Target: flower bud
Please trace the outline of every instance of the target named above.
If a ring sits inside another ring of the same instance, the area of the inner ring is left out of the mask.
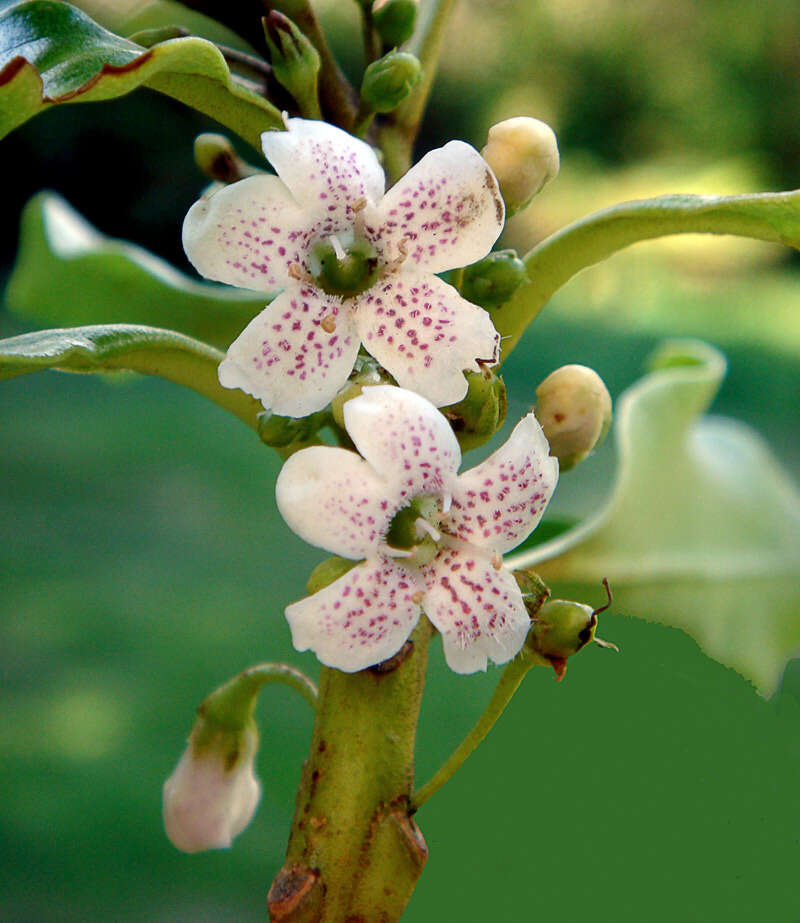
[[[252,719],[243,728],[229,729],[208,721],[200,714],[187,748],[163,789],[163,815],[166,834],[173,845],[183,852],[192,853],[204,850],[229,848],[233,839],[250,823],[260,798],[260,784],[252,771],[258,740],[256,727]]]
[[[319,118],[318,79],[321,63],[319,54],[313,44],[299,28],[287,17],[275,9],[262,19],[266,41],[269,48],[274,77],[295,99],[302,113],[308,118]]]
[[[507,214],[512,214],[525,207],[549,180],[558,174],[559,166],[559,155],[555,134],[545,122],[529,117],[517,117],[495,124],[489,131],[487,143],[481,154],[496,175],[506,207]]]
[[[417,14],[418,0],[375,0],[372,6],[372,21],[384,44],[390,47],[398,46],[409,39],[413,33]]]
[[[194,143],[194,155],[196,164],[205,175],[215,181],[227,184],[233,183],[257,173],[262,172],[252,167],[239,157],[229,139],[222,134],[210,133],[204,133],[197,136]]]
[[[345,385],[334,398],[331,403],[331,409],[334,421],[341,429],[346,430],[343,413],[344,404],[362,393],[364,387],[372,385],[390,384],[394,382],[385,371],[371,356],[359,356],[356,360],[354,371]]]
[[[421,79],[422,73],[420,62],[412,53],[393,51],[369,65],[365,72],[361,89],[361,106],[364,111],[384,113],[391,112],[408,96]]]
[[[496,307],[508,301],[518,288],[527,278],[527,271],[524,263],[514,250],[508,249],[493,252],[483,259],[465,268],[461,289],[462,296],[467,300],[486,308]]]
[[[487,368],[480,372],[465,372],[469,388],[462,401],[441,409],[449,421],[463,451],[480,446],[487,442],[503,424],[507,410],[507,396],[505,382],[490,369]]]
[[[601,443],[609,428],[612,416],[612,404],[610,395],[599,375],[590,368],[579,365],[566,365],[554,371],[540,384],[536,391],[537,398],[536,415],[549,442],[551,455],[558,458],[562,472],[570,469],[583,460]]]

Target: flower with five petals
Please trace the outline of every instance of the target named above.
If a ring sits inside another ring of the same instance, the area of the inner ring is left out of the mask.
[[[297,650],[312,649],[323,663],[351,673],[393,656],[405,643],[423,611],[442,635],[446,660],[454,671],[467,674],[486,667],[488,659],[504,664],[519,652],[531,624],[514,576],[502,567],[501,555],[523,541],[538,524],[558,480],[558,462],[549,456],[547,442],[533,413],[522,419],[506,443],[481,464],[457,476],[461,451],[446,418],[421,396],[394,386],[373,386],[343,405],[346,428],[361,456],[341,448],[314,446],[295,453],[283,466],[276,485],[277,506],[287,523],[303,540],[348,559],[363,560],[330,585],[285,609]]]
[[[218,371],[222,386],[246,390],[275,413],[298,418],[325,407],[349,377],[361,344],[401,384],[441,407],[462,400],[468,388],[463,372],[497,360],[499,338],[489,316],[434,274],[484,258],[504,226],[504,206],[492,171],[474,148],[457,140],[429,153],[384,196],[385,177],[372,147],[327,123],[289,118],[288,130],[263,133],[262,148],[278,175],[259,174],[225,187],[194,203],[183,224],[183,245],[190,260],[204,277],[265,292],[282,291],[235,339]]]

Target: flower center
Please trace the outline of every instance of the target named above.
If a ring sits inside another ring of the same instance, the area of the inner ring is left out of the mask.
[[[386,535],[386,543],[392,548],[413,553],[406,560],[410,563],[422,566],[430,562],[438,552],[438,544],[441,537],[438,528],[441,515],[441,506],[438,498],[427,496],[418,496],[396,513],[391,522]]]
[[[343,297],[351,297],[361,293],[372,286],[378,276],[378,261],[375,249],[365,240],[355,238],[352,232],[344,232],[337,235],[331,235],[312,246],[310,252],[310,270],[315,281],[324,292]]]

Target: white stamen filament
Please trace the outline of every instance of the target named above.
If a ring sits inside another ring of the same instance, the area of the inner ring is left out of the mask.
[[[452,495],[449,493],[442,493],[442,514],[445,515],[449,512],[452,502]]]
[[[423,534],[427,534],[432,538],[434,542],[439,542],[441,538],[441,533],[430,524],[426,519],[419,517],[415,522],[415,526],[418,536],[422,537]]]
[[[345,261],[347,257],[347,254],[341,243],[336,235],[333,234],[328,237],[329,241],[334,250],[336,257],[339,261]]]
[[[410,550],[395,548],[385,544],[378,547],[377,551],[387,557],[394,558],[408,558],[413,557],[414,551]]]

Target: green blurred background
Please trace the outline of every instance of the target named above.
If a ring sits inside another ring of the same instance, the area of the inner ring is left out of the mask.
[[[266,888],[281,862],[311,723],[306,706],[274,686],[264,692],[260,710],[263,797],[256,819],[230,852],[187,857],[172,849],[160,828],[160,787],[181,752],[195,706],[210,689],[255,660],[282,659],[316,673],[314,658],[293,652],[282,613],[322,555],[295,539],[276,514],[273,492],[278,460],[241,424],[195,395],[156,380],[109,381],[49,373],[3,382],[0,577],[0,742],[0,919],[12,921],[256,921],[266,917]],[[630,618],[630,598],[620,591],[600,633],[622,647],[619,657],[591,648],[574,661],[561,685],[545,670],[534,671],[487,742],[418,817],[432,856],[407,913],[410,922],[539,920],[687,923],[800,922],[795,876],[800,858],[800,666],[791,663],[779,693],[765,702],[741,676],[710,660],[681,632]],[[740,192],[800,187],[797,54],[800,10],[791,2],[542,2],[461,0],[420,150],[458,136],[481,146],[490,123],[513,114],[532,114],[550,121],[561,140],[562,174],[507,231],[507,243],[523,249],[571,219],[617,200],[666,192]],[[800,277],[792,253],[766,244],[689,238],[636,247],[570,282],[530,330],[506,367],[513,419],[526,410],[537,382],[560,363],[582,362],[596,367],[615,395],[637,378],[649,349],[666,333],[704,336],[727,351],[731,370],[714,410],[742,418],[760,430],[796,478],[800,471],[800,441],[797,430]],[[141,243],[187,270],[179,240],[180,222],[204,182],[190,160],[193,136],[213,125],[155,94],[140,93],[119,102],[47,112],[1,143],[6,172],[3,273],[13,261],[14,215],[42,185],[56,189],[104,232]],[[473,722],[499,674],[461,678],[448,672],[435,642],[419,740],[419,777],[428,778]],[[591,509],[608,490],[613,452],[607,445],[592,462],[562,479],[554,510],[573,513]],[[358,72],[354,2],[320,4],[345,66]],[[105,13],[146,25],[152,5],[115,3]],[[2,336],[27,330],[23,320],[0,311]]]

